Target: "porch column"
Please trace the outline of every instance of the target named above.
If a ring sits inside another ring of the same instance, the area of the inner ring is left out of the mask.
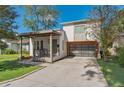
[[[53,60],[53,56],[52,49],[52,37],[53,37],[51,33],[50,36],[50,62],[54,61]]]
[[[20,48],[19,59],[22,60],[22,37],[20,37]]]
[[[31,37],[30,36],[30,41],[29,46],[30,46],[29,50],[30,52],[30,56],[33,57],[33,41]]]

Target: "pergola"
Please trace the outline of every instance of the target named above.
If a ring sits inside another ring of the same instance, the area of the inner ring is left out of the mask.
[[[20,60],[22,60],[22,43],[23,37],[33,38],[31,39],[38,37],[48,37],[49,35],[50,45],[50,60],[52,63],[53,59],[53,55],[52,46],[53,42],[52,44],[53,36],[57,36],[61,34],[60,31],[52,30],[48,30],[50,31],[40,31],[34,32],[22,33],[18,36],[20,36]],[[34,53],[34,50],[33,51]]]

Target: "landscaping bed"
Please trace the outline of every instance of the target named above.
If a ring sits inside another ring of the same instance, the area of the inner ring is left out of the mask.
[[[14,55],[0,55],[0,82],[11,79],[19,77],[23,75],[31,72],[35,70],[40,68],[41,67],[30,65],[18,63],[18,55],[16,54],[12,54]]]

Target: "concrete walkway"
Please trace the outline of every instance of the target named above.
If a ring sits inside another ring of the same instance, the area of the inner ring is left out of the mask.
[[[47,67],[26,77],[15,81],[0,85],[0,86],[7,87],[49,87],[47,86],[54,87],[102,87],[107,86],[107,84],[103,76],[103,75],[99,69],[99,67],[97,63],[95,58],[77,57],[69,57],[64,59],[63,59],[52,64],[41,64],[43,65],[47,65]]]

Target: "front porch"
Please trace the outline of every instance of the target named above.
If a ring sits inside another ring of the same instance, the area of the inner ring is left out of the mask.
[[[34,46],[33,51],[34,62],[35,61],[51,62],[53,61],[57,58],[56,57],[60,56],[60,49],[59,44],[60,46],[59,41],[60,40],[59,37],[61,36],[57,35],[54,36],[52,35],[48,36],[42,37],[36,37],[34,40],[32,37],[33,43],[33,48]]]
[[[30,56],[31,56],[33,60],[31,61],[38,62],[52,62],[58,59],[56,58],[59,58],[60,54],[60,39],[61,33],[57,31],[39,31],[41,32],[37,32],[33,33],[34,32],[22,34],[20,36],[21,39],[20,39],[22,43],[22,41],[23,37],[29,37],[30,39]],[[21,42],[20,47],[20,60],[22,57],[22,44]]]

